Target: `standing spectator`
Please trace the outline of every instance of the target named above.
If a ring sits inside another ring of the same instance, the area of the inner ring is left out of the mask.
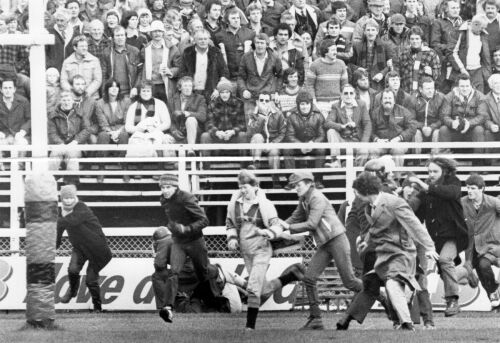
[[[77,112],[74,107],[74,103],[73,94],[68,91],[62,91],[60,97],[60,102],[55,111],[49,114],[48,121],[48,144],[64,146],[64,149],[59,149],[51,151],[50,155],[49,170],[58,170],[62,161],[65,160],[66,168],[69,171],[79,171],[79,163],[76,159],[81,158],[81,151],[72,149],[74,145],[87,143],[89,132],[87,128],[87,121],[83,118],[81,113]],[[78,182],[78,177],[71,177],[65,176],[65,183]]]
[[[485,140],[484,125],[487,119],[487,113],[479,112],[479,106],[483,99],[483,94],[472,87],[471,80],[468,75],[460,75],[458,81],[458,87],[452,90],[447,96],[446,106],[442,110],[443,127],[442,125],[439,133],[440,141],[444,142],[463,141],[482,142]],[[476,148],[474,153],[480,153],[484,150],[481,148]]]
[[[178,47],[179,51],[181,55],[182,56],[186,48],[195,44],[194,37],[194,36],[197,31],[201,31],[205,30],[203,24],[202,20],[197,17],[195,17],[188,23],[187,28],[189,35],[184,38],[183,39],[183,40],[179,42]],[[210,39],[210,35],[209,34],[208,44],[213,46],[213,43]]]
[[[88,206],[77,198],[77,188],[73,185],[67,185],[62,187],[60,193],[62,206],[61,210],[61,214],[57,222],[57,240],[56,245],[58,249],[61,245],[63,232],[67,230],[68,238],[72,246],[71,258],[69,263],[68,270],[69,288],[65,294],[61,299],[61,303],[69,303],[70,299],[77,296],[80,280],[80,272],[87,261],[88,263],[86,274],[85,281],[93,302],[94,312],[102,312],[102,305],[99,282],[99,272],[109,263],[112,258],[112,253],[108,245],[99,220]]]
[[[56,68],[48,68],[46,71],[46,75],[47,97],[47,113],[52,113],[55,109],[59,102],[60,94],[61,91],[59,81],[60,74]]]
[[[73,37],[84,34],[84,26],[83,22],[79,19],[80,9],[80,2],[77,0],[67,0],[65,4],[65,7],[69,14],[69,20],[68,25],[71,30],[73,33]]]
[[[214,44],[220,48],[228,67],[230,80],[231,80],[236,88],[236,80],[238,75],[240,64],[243,54],[251,50],[251,44],[255,36],[254,32],[246,27],[241,27],[241,21],[239,12],[235,8],[227,9],[225,16],[227,19],[227,28],[222,30],[216,34]]]
[[[317,36],[314,49],[316,55],[319,54],[321,44],[323,40],[331,39],[337,47],[337,57],[343,61],[347,64],[351,58],[353,54],[352,46],[350,40],[348,40],[341,34],[341,30],[340,22],[335,16],[326,23],[326,35],[319,41]]]
[[[342,89],[342,93],[340,101],[334,103],[326,120],[324,126],[328,141],[334,147],[336,143],[353,142],[369,142],[371,136],[372,126],[371,120],[365,104],[361,100],[355,101],[355,89],[351,84],[345,84]],[[357,149],[355,152],[356,156],[355,161],[355,166],[363,166],[367,160],[368,152],[366,149]],[[331,149],[331,162],[330,167],[341,167],[340,161],[336,158],[340,153],[340,149]]]
[[[419,210],[425,221],[427,229],[433,240],[439,253],[439,260],[440,276],[443,281],[446,302],[445,317],[452,316],[460,313],[460,307],[458,302],[459,294],[458,280],[454,262],[459,253],[467,248],[468,240],[467,228],[464,218],[463,208],[460,200],[461,194],[461,182],[456,176],[456,161],[438,157],[430,159],[426,164],[429,176],[425,183],[415,176],[408,178],[409,182],[417,184],[421,189],[418,198],[421,204]]]
[[[273,33],[273,28],[262,22],[262,7],[256,3],[252,3],[247,7],[246,11],[249,21],[247,27],[253,31],[254,31],[256,35],[261,34],[259,33],[264,33],[270,37]]]
[[[23,97],[16,94],[16,88],[15,79],[10,79],[6,78],[1,80],[0,79],[0,84],[2,96],[0,103],[0,145],[28,145],[30,141],[31,125],[30,103]],[[24,151],[19,152],[20,157],[25,156],[26,152]],[[4,170],[4,165],[0,161],[0,170]],[[3,154],[0,150],[0,158],[2,158]]]
[[[498,262],[500,257],[500,242],[497,231],[500,224],[499,220],[500,208],[500,199],[484,193],[485,187],[484,179],[479,175],[475,174],[471,174],[465,182],[467,189],[467,195],[461,198],[465,219],[469,234],[469,244],[466,253],[466,263],[469,269],[476,269],[480,281],[487,294],[493,310],[500,306],[500,296],[498,292],[498,283],[492,269],[492,265],[498,266]]]
[[[295,143],[320,143],[326,140],[324,128],[325,117],[313,104],[313,99],[309,92],[301,90],[297,96],[296,101],[296,108],[292,110],[287,120],[286,142]],[[289,151],[284,151],[285,157],[285,169],[296,169],[295,159],[299,156],[310,155],[314,155],[314,168],[323,168],[325,153],[324,149],[315,149],[309,148],[304,144],[302,148]],[[319,189],[324,188],[323,183],[323,178],[322,174],[316,174],[315,183],[315,187]]]
[[[163,0],[152,0],[154,1],[149,1],[150,6],[149,7],[152,17],[152,21],[160,21],[162,22],[166,14],[166,9]]]
[[[363,69],[359,69],[354,71],[352,77],[352,82],[356,92],[356,100],[362,100],[365,104],[368,110],[369,114],[371,114],[372,110],[376,107],[375,100],[377,93],[374,89],[370,87],[369,76],[368,72]]]
[[[95,19],[99,20],[103,20],[104,13],[103,9],[99,6],[98,2],[100,1],[96,0],[86,0],[82,7],[82,8],[79,14],[79,18],[85,23],[89,23]]]
[[[308,32],[311,36],[311,37],[314,42],[320,23],[324,21],[322,13],[320,9],[314,6],[308,5],[305,0],[293,0],[293,4],[287,11],[283,12],[282,16],[288,13],[294,16],[296,20],[296,25],[294,31],[301,35],[305,32]]]
[[[330,20],[334,18],[339,20],[340,26],[340,35],[352,44],[352,38],[354,30],[356,26],[354,22],[348,19],[348,5],[346,1],[331,1],[328,6],[331,8]],[[321,23],[318,30],[316,37],[316,42],[322,41],[327,33],[327,28],[326,28],[329,20]],[[325,11],[326,17],[328,17],[327,10],[326,8]]]
[[[178,75],[180,63],[180,55],[176,46],[172,43],[171,39],[167,40],[163,37],[167,34],[172,37],[172,28],[168,26],[168,33],[161,21],[153,21],[151,24],[151,32],[152,40],[141,52],[141,61],[144,61],[144,66],[142,72],[142,80],[150,80],[154,85],[154,92],[153,96],[169,105],[175,90],[175,79]]]
[[[54,67],[60,72],[64,61],[71,53],[67,54],[68,47],[71,46],[71,41],[73,37],[73,33],[71,29],[68,25],[69,17],[68,13],[64,10],[60,9],[54,14],[55,22],[53,27],[48,28],[48,33],[54,35],[55,40],[54,45],[46,45],[45,49],[46,53],[46,68]]]
[[[129,135],[125,129],[125,118],[130,102],[130,98],[121,96],[120,87],[120,83],[113,79],[109,79],[104,86],[103,93],[103,97],[96,102],[96,115],[99,127],[99,132],[97,138],[97,144],[127,144],[129,139]],[[100,151],[96,153],[97,157],[107,157],[111,155],[109,151]],[[103,182],[104,176],[101,175],[97,176],[97,183]],[[121,157],[125,156],[125,151],[120,151],[115,154]],[[130,179],[125,178],[125,182]],[[105,166],[100,164],[101,167]]]
[[[147,38],[148,42],[151,40],[150,31],[150,25],[152,21],[152,15],[148,8],[139,8],[138,11],[139,22],[138,27],[138,31],[144,35]]]
[[[305,32],[301,35],[294,31],[297,24],[297,21],[294,16],[290,13],[284,12],[280,19],[280,23],[287,24],[291,28],[292,32],[290,39],[294,44],[298,50],[302,51],[305,61],[305,67],[308,67],[312,61],[312,49],[313,47],[311,35],[307,32]],[[307,37],[310,39],[307,45],[305,41],[303,37]]]
[[[89,23],[89,32],[90,34],[88,40],[88,50],[90,54],[98,58],[99,62],[106,58],[105,49],[111,46],[112,42],[111,38],[105,37],[104,34],[104,26],[101,20],[95,19]]]
[[[281,14],[286,10],[284,6],[280,1],[270,0],[262,0],[262,23],[266,24],[272,28],[277,28],[280,23]]]
[[[414,115],[415,101],[415,96],[411,95],[403,90],[401,87],[401,78],[399,74],[395,71],[391,71],[386,74],[385,83],[386,87],[392,91],[396,96],[395,103],[407,109]],[[376,94],[374,101],[374,108],[375,108],[381,105],[383,92]]]
[[[126,44],[133,46],[139,50],[139,51],[147,45],[148,39],[145,35],[138,30],[139,21],[139,17],[137,12],[133,11],[130,11],[125,13],[123,17],[121,22],[121,26],[126,29]]]
[[[460,11],[460,6],[456,0],[444,0],[445,7],[444,16],[435,20],[432,25],[430,47],[434,49],[438,54],[442,65],[442,70],[440,82],[440,90],[446,95],[451,89],[454,82],[450,79],[452,67],[452,53],[459,36],[459,29],[462,24],[462,19],[459,15]]]
[[[22,32],[18,30],[18,22],[16,17],[15,16],[11,16],[7,18],[5,22],[7,25],[7,33],[12,34],[21,34]]]
[[[118,82],[121,97],[125,97],[134,98],[137,94],[138,77],[142,72],[142,62],[140,59],[140,51],[135,47],[126,43],[126,30],[120,26],[113,31],[113,44],[104,50],[104,55],[101,61],[105,81],[107,80],[113,79]]]
[[[376,90],[383,90],[383,80],[385,75],[389,70],[389,65],[392,64],[392,52],[389,46],[382,42],[378,36],[379,32],[379,24],[373,19],[365,20],[363,40],[355,41],[353,47],[353,56],[351,60],[351,71],[353,72],[359,68],[362,68],[367,70],[369,74],[370,86]]]
[[[496,0],[485,0],[482,5],[487,19],[487,24],[485,29],[488,34],[487,37],[488,41],[488,45],[491,55],[500,45],[500,19],[499,8],[497,4]]]
[[[206,30],[195,31],[194,37],[195,45],[186,48],[182,56],[179,74],[180,77],[189,76],[193,78],[194,82],[194,88],[195,92],[203,95],[207,102],[214,99],[218,96],[218,92],[216,88],[218,83],[222,78],[229,79],[229,71],[222,54],[218,48],[209,45],[209,32]]]
[[[262,92],[258,98],[255,112],[250,114],[247,126],[248,128],[247,133],[250,143],[260,144],[265,143],[278,143],[283,142],[285,137],[287,126],[285,118],[282,112],[273,106],[270,93]],[[269,167],[273,169],[279,169],[279,149],[275,148],[268,149],[252,149],[253,164],[247,167],[250,169],[261,169],[260,162],[262,153],[268,154]],[[272,178],[273,188],[280,189],[279,174],[272,174]]]
[[[198,279],[201,283],[207,281],[207,270],[208,260],[207,249],[203,235],[203,230],[209,223],[204,211],[198,204],[198,201],[194,195],[179,188],[177,175],[165,174],[160,177],[159,184],[162,194],[160,198],[160,202],[165,214],[165,221],[166,225],[172,233],[173,245],[172,243],[170,260],[171,268],[171,274],[169,278],[171,288],[169,293],[170,297],[166,302],[166,306],[160,311],[160,315],[166,322],[172,322],[173,317],[172,310],[177,292],[178,287],[179,275],[184,265],[186,258],[190,257]]]
[[[29,57],[28,50],[26,46],[18,45],[1,45],[0,50],[0,78],[7,77],[11,78],[16,76],[16,73],[23,73],[27,75],[29,74]],[[6,22],[7,18],[5,15],[0,15],[0,34],[7,34],[7,29]]]
[[[295,45],[291,39],[292,34],[292,30],[287,24],[281,23],[275,28],[274,33],[275,39],[270,42],[270,48],[276,56],[281,62],[283,71],[289,68],[294,68],[298,72],[299,82],[301,86],[304,82],[305,75],[304,66],[304,56],[301,50]]]
[[[410,30],[414,27],[419,27],[422,31],[421,37],[423,42],[428,46],[430,41],[431,31],[431,22],[429,18],[425,14],[421,14],[419,10],[419,0],[405,0],[405,12],[403,13],[406,20],[406,25]]]
[[[457,73],[469,75],[473,86],[477,90],[484,93],[485,89],[485,84],[491,74],[491,57],[487,37],[488,33],[484,31],[487,25],[488,19],[483,15],[475,15],[466,30],[461,30],[452,54],[453,76],[456,78]]]
[[[347,68],[344,62],[337,58],[337,47],[332,39],[327,39],[322,42],[320,46],[320,58],[313,62],[306,74],[305,87],[310,93],[313,98],[315,103],[323,114],[325,119],[331,107],[332,103],[340,98],[341,89],[348,81],[348,75]]]
[[[71,90],[70,82],[75,75],[80,75],[86,80],[86,87],[85,91],[86,95],[94,98],[98,98],[98,91],[102,81],[102,72],[99,60],[88,52],[88,42],[85,36],[81,35],[74,38],[72,44],[74,48],[74,52],[63,62],[61,73],[61,88],[64,90]]]
[[[282,83],[281,79],[282,69],[281,61],[268,49],[269,43],[269,39],[266,34],[260,33],[254,37],[254,50],[245,53],[240,62],[238,77],[237,81],[238,89],[244,100],[245,108],[245,118],[255,109],[255,100],[264,92],[275,95]]]
[[[484,125],[485,129],[485,141],[500,141],[500,128],[500,109],[499,105],[500,101],[500,74],[494,74],[488,79],[489,87],[491,90],[485,97],[483,102],[480,102],[478,112],[485,116],[487,118]]]
[[[215,35],[223,29],[223,26],[221,18],[222,10],[222,6],[219,0],[209,0],[206,4],[205,11],[206,9],[206,17],[204,21],[204,27],[210,34],[210,39],[215,43]]]
[[[283,86],[277,97],[275,101],[278,107],[282,112],[286,116],[288,116],[290,110],[296,107],[296,98],[301,88],[299,84],[299,75],[298,71],[294,68],[289,68],[284,71],[283,76]]]
[[[89,133],[88,144],[96,144],[97,140],[98,127],[98,121],[96,116],[95,109],[96,101],[85,93],[86,85],[85,79],[80,75],[75,75],[71,81],[71,91],[73,95],[74,103],[73,107],[87,123],[87,129]]]
[[[243,102],[232,94],[232,86],[231,82],[225,79],[221,79],[217,86],[217,90],[220,95],[209,103],[205,131],[201,136],[200,140],[201,144],[222,143],[247,143],[245,115],[243,108]],[[209,150],[206,150],[202,153],[207,156],[218,152]],[[205,161],[205,168],[209,169],[210,164]],[[244,153],[239,154],[244,156]]]
[[[104,36],[107,38],[111,39],[113,31],[120,23],[120,15],[116,10],[112,9],[107,12],[105,18]]]
[[[366,26],[368,22],[373,21],[377,24],[377,31],[376,35],[382,36],[386,33],[389,28],[389,21],[387,16],[383,12],[384,4],[384,0],[368,0],[369,13],[368,13],[362,17],[356,22],[356,26],[354,30],[352,39],[354,44],[362,41],[364,36],[366,33]]]
[[[176,143],[181,143],[193,144],[197,143],[197,139],[201,133],[201,128],[203,127],[206,120],[207,112],[207,107],[204,96],[194,93],[194,80],[189,76],[184,76],[179,80],[178,85],[179,92],[174,95],[173,102],[173,106],[172,125],[170,129],[170,133],[174,138]],[[194,150],[188,150],[187,155],[190,157],[195,156]]]
[[[426,142],[440,142],[439,131],[442,125],[441,116],[446,106],[446,100],[445,95],[438,91],[435,86],[435,82],[430,76],[423,76],[420,81],[419,90],[416,96],[415,109],[417,125],[417,130],[415,136],[415,143]],[[430,150],[434,154],[438,153],[439,149],[434,148]],[[422,149],[416,148],[414,153],[420,154]]]
[[[401,167],[404,165],[404,155],[407,151],[407,148],[398,147],[397,143],[402,142],[412,142],[416,133],[417,123],[409,110],[399,105],[395,104],[395,95],[392,90],[387,89],[382,92],[381,105],[374,109],[371,115],[372,123],[372,140],[375,142],[381,142],[390,143],[391,148],[385,149],[374,149],[370,151],[371,156],[376,156],[380,154],[389,153],[393,156],[396,166]]]
[[[337,216],[333,207],[327,197],[314,186],[314,177],[310,171],[301,171],[291,175],[289,179],[291,185],[296,191],[299,198],[299,204],[291,215],[286,221],[280,220],[281,226],[292,233],[310,232],[313,236],[317,246],[317,250],[310,261],[303,280],[305,285],[309,304],[309,310],[310,314],[307,323],[300,330],[324,330],[321,317],[320,302],[316,283],[319,276],[330,262],[334,260],[343,283],[345,287],[353,291],[358,292],[362,290],[362,282],[355,277],[350,258],[350,247],[344,227]]]
[[[439,78],[441,73],[441,63],[437,54],[433,49],[423,45],[424,41],[424,33],[420,27],[415,26],[410,29],[409,33],[410,49],[404,51],[400,57],[399,66],[401,78],[403,82],[402,86],[405,91],[414,94],[417,92],[420,79],[425,75],[431,76],[436,82]]]
[[[400,69],[400,59],[403,53],[410,49],[409,34],[409,30],[406,26],[406,20],[404,16],[399,13],[395,13],[390,18],[390,25],[389,29],[386,34],[381,37],[381,40],[388,45],[393,54],[393,64],[395,70]]]

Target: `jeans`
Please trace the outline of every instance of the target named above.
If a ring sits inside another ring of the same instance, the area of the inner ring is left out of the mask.
[[[455,241],[450,240],[450,241],[445,242],[439,254],[439,258],[438,263],[440,270],[440,276],[442,279],[444,284],[444,288],[445,298],[454,297],[458,298],[459,291],[458,280],[454,260],[457,255],[457,247]]]
[[[203,282],[207,279],[208,269],[208,260],[207,249],[204,238],[200,237],[199,239],[186,243],[178,243],[174,241],[172,245],[171,256],[170,255],[171,273],[169,279],[170,287],[169,294],[169,298],[166,303],[169,306],[173,306],[175,301],[175,297],[177,293],[179,280],[179,275],[184,266],[186,260],[186,256],[190,257],[193,263],[194,269],[199,282]]]
[[[473,259],[472,263],[477,272],[479,280],[480,280],[481,284],[485,290],[487,292],[488,296],[493,293],[498,289],[498,284],[495,278],[492,268],[491,263],[487,258],[483,257],[479,257],[475,248],[473,254]]]
[[[343,232],[342,234],[330,240],[320,247],[318,249],[310,262],[303,281],[305,285],[310,307],[310,317],[315,318],[321,318],[321,313],[319,307],[319,298],[317,290],[317,279],[331,261],[333,259],[345,287],[353,291],[358,292],[362,290],[362,281],[355,277],[350,258],[350,246],[346,235]]]

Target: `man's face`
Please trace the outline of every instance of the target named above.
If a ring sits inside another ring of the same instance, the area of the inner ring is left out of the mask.
[[[409,12],[416,13],[418,8],[418,1],[416,0],[406,0],[405,3],[407,8]]]
[[[459,16],[460,10],[460,5],[455,1],[449,1],[448,4],[448,17],[452,18],[456,18]]]
[[[195,43],[198,48],[204,50],[208,48],[209,43],[209,39],[208,34],[207,34],[204,32],[200,32],[195,35]]]
[[[0,33],[6,33],[8,28],[6,22],[4,20],[0,20]]]
[[[499,66],[500,64],[500,50],[493,52],[493,60],[495,65]]]
[[[104,31],[103,26],[98,24],[94,24],[90,29],[90,35],[95,41],[99,41],[102,39]]]
[[[372,13],[377,17],[379,16],[383,13],[384,5],[370,5],[369,8]]]
[[[342,22],[346,20],[347,18],[347,9],[343,8],[341,8],[336,10],[336,17]]]
[[[73,107],[74,101],[73,97],[68,93],[64,93],[61,97],[60,101],[61,107],[64,110],[69,110]]]
[[[432,98],[432,97],[434,94],[435,90],[435,86],[434,82],[424,82],[421,86],[420,90],[421,90],[422,95],[428,99]]]
[[[483,24],[479,21],[472,21],[470,25],[471,32],[476,35],[479,35],[484,28]]]
[[[304,32],[301,36],[302,39],[306,47],[308,47],[312,45],[312,40],[311,36],[308,32]]]
[[[312,104],[309,102],[301,102],[299,105],[299,109],[302,114],[309,114],[311,110]]]
[[[155,10],[159,10],[163,9],[163,0],[155,0],[153,3],[153,9]]]
[[[202,30],[204,28],[201,20],[194,20],[191,25],[193,32],[196,32]]]
[[[166,199],[170,199],[174,194],[177,189],[177,187],[172,185],[161,185],[160,187],[162,194]]]
[[[262,12],[259,10],[254,10],[250,12],[249,16],[249,20],[253,23],[259,23],[261,21],[262,17]]]
[[[60,31],[64,31],[66,28],[68,24],[68,20],[66,18],[62,17],[57,17],[56,20],[56,24],[58,28]],[[0,32],[2,32],[1,28],[2,22],[5,24],[3,21],[0,21]]]
[[[284,45],[288,43],[289,37],[288,30],[278,30],[276,37],[277,43],[280,45]]]
[[[306,0],[294,0],[293,3],[298,9],[303,9],[306,4]]]
[[[290,74],[288,77],[288,86],[294,88],[292,87],[296,87],[298,84],[299,77],[297,71],[296,73]]]
[[[181,91],[182,95],[186,96],[190,96],[192,93],[193,87],[193,83],[190,81],[183,81],[181,87]]]
[[[213,20],[217,20],[219,19],[221,15],[221,11],[222,7],[218,4],[214,5],[212,5],[212,6],[209,13],[209,18],[210,16]]]
[[[75,18],[78,17],[80,10],[80,8],[78,4],[74,2],[68,4],[67,9],[71,18]]]
[[[75,52],[79,55],[81,56],[85,56],[87,54],[88,50],[88,43],[85,41],[80,41],[75,48]]]
[[[395,102],[394,98],[394,94],[391,92],[383,92],[382,97],[382,101],[383,107],[386,111],[390,111],[393,109]]]
[[[129,18],[128,27],[132,29],[136,29],[138,25],[138,17],[136,16],[132,16],[134,17]]]
[[[116,46],[120,47],[124,47],[126,43],[126,37],[125,30],[120,29],[119,31],[114,32],[114,42]]]
[[[347,86],[345,86],[341,96],[342,101],[347,104],[353,104],[353,103],[355,99],[355,92],[354,88]]]
[[[463,97],[465,97],[469,96],[472,90],[472,88],[470,80],[460,80],[458,84],[459,92]]]
[[[298,182],[294,185],[295,191],[296,191],[298,196],[300,197],[305,195],[311,186],[311,183],[307,183],[303,180]]]
[[[500,95],[500,80],[497,78],[492,81],[490,85],[491,89],[496,95]]]
[[[485,9],[485,13],[488,19],[492,20],[493,19],[497,16],[498,11],[497,10],[497,6],[488,4],[486,4]]]
[[[295,19],[287,19],[289,20],[285,20],[284,23],[288,25],[291,29],[292,31],[294,30],[296,26],[296,22]]]
[[[404,31],[405,25],[404,23],[395,23],[391,24],[392,29],[398,34],[400,34]]]
[[[219,91],[219,95],[222,101],[227,102],[229,99],[231,95],[231,92],[228,90],[224,90],[220,92]]]
[[[92,6],[97,4],[98,0],[86,0],[86,3]]]
[[[467,195],[469,199],[473,201],[482,199],[483,189],[484,188],[480,188],[476,185],[467,185]]]
[[[259,39],[255,39],[255,43],[254,41],[255,47],[255,52],[258,54],[264,54],[266,51],[267,46],[267,42],[264,40]]]
[[[152,97],[152,89],[149,87],[142,87],[141,91],[140,92],[140,96],[142,100],[147,101],[151,99]]]
[[[11,98],[14,96],[16,89],[13,82],[11,81],[4,81],[2,85],[2,93],[5,98]]]
[[[151,35],[154,41],[160,42],[163,38],[164,36],[164,32],[161,30],[156,30],[151,32]]]
[[[68,208],[74,207],[73,206],[77,200],[77,198],[73,197],[62,197],[61,200],[63,207]]]
[[[418,49],[420,49],[422,46],[422,40],[421,36],[416,34],[412,34],[411,36],[410,34],[410,44],[411,48]]]
[[[378,29],[372,26],[367,26],[365,29],[365,33],[367,40],[372,41],[374,41],[376,38],[378,34]]]
[[[327,53],[326,51],[325,57],[332,61],[334,61],[336,59],[337,53],[337,49],[336,45],[333,45],[329,47]]]
[[[270,104],[271,98],[270,100],[270,95],[266,94],[260,94],[258,99],[258,103],[257,105],[260,113],[267,114],[270,110]]]
[[[141,17],[139,19],[140,25],[143,26],[148,26],[150,22],[150,18],[148,14],[144,14],[146,15],[141,15]]]
[[[118,24],[118,18],[114,15],[109,15],[106,19],[107,24],[109,28],[113,28],[117,26]]]
[[[357,87],[360,89],[365,91],[369,89],[369,81],[368,77],[364,76],[362,77],[360,77],[357,82]]]
[[[228,16],[228,22],[230,27],[234,29],[239,29],[240,27],[240,17],[238,13],[234,13]]]
[[[327,30],[328,35],[335,37],[338,37],[340,34],[340,26],[338,25],[328,25]]]
[[[86,84],[85,80],[81,79],[82,78],[78,78],[73,80],[72,89],[73,93],[78,96],[82,96],[84,93],[86,88]]]
[[[13,20],[8,23],[10,24],[7,24],[8,31],[12,33],[15,33],[17,31],[17,27],[18,25],[17,20]]]
[[[400,88],[400,78],[398,77],[390,77],[388,80],[388,84],[389,88],[390,88],[394,91],[398,91]]]

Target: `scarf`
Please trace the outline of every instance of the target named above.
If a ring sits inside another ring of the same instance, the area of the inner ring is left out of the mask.
[[[153,97],[149,100],[143,100],[143,99],[139,97],[137,101],[137,106],[136,106],[134,123],[136,124],[140,122],[142,117],[142,105],[146,109],[146,113],[145,117],[153,117],[155,114],[155,102]]]

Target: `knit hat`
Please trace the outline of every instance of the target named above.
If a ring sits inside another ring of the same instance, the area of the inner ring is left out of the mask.
[[[153,240],[156,241],[163,239],[170,235],[171,233],[168,229],[167,227],[161,226],[155,230],[153,234]]]
[[[232,92],[233,86],[230,81],[225,78],[221,78],[217,85],[217,91],[220,92],[224,91],[228,91]]]
[[[160,31],[165,32],[165,28],[162,22],[158,20],[156,20],[152,22],[150,26],[150,32],[156,31]]]
[[[60,192],[61,199],[66,198],[75,198],[77,195],[77,189],[75,185],[70,184],[61,187]]]
[[[347,6],[345,2],[343,1],[335,1],[331,3],[331,8],[334,13],[336,12],[336,10],[343,8],[347,9]]]
[[[404,16],[402,14],[398,13],[394,14],[390,17],[390,22],[391,24],[395,24],[399,23],[406,24],[406,20]]]
[[[305,90],[302,90],[297,94],[296,101],[297,106],[304,102],[311,103],[313,102],[313,99],[309,92]]]
[[[173,186],[178,187],[178,179],[177,175],[169,174],[162,174],[159,180],[159,185],[161,186],[165,185],[169,185]]]

